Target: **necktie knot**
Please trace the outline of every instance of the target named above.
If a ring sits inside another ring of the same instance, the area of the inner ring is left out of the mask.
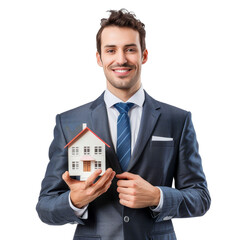
[[[133,107],[134,104],[129,102],[127,103],[123,103],[121,102],[114,105],[114,106],[118,111],[120,114],[126,113],[127,114],[129,110]]]

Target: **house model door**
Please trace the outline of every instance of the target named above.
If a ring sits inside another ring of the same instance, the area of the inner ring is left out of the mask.
[[[83,164],[83,171],[86,172],[91,172],[91,161],[84,161]]]

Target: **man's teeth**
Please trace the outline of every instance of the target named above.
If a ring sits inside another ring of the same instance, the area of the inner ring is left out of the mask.
[[[121,73],[126,72],[130,70],[115,70],[113,71]]]

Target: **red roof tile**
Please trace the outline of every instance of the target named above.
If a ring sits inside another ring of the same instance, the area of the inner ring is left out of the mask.
[[[71,140],[64,148],[68,147],[74,143],[78,138],[81,138],[79,137],[88,131],[90,131],[92,133],[99,139],[107,146],[110,148],[110,146],[99,137],[90,129],[87,127],[85,128]]]

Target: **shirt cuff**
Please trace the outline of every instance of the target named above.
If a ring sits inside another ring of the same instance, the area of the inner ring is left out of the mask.
[[[150,209],[154,212],[160,212],[161,211],[163,206],[164,196],[162,191],[160,187],[156,187],[160,190],[160,200],[158,206],[154,208],[155,207],[150,207]]]
[[[87,211],[88,205],[85,206],[81,208],[76,208],[72,203],[70,198],[70,194],[69,192],[69,196],[68,198],[70,207],[71,207],[77,217],[83,219],[87,219],[88,217],[88,209]]]

